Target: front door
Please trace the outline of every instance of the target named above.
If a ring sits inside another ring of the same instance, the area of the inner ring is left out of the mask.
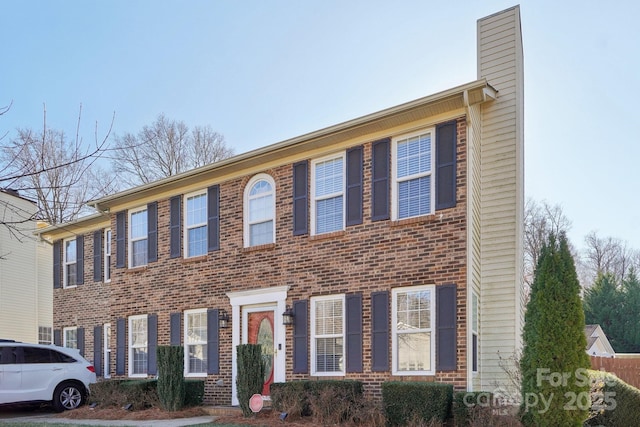
[[[274,314],[277,307],[246,307],[244,311],[245,312],[246,338],[246,342],[252,344],[258,344],[262,346],[262,355],[265,366],[264,382],[262,392],[262,396],[269,396],[270,385],[274,380],[276,345],[274,325]]]

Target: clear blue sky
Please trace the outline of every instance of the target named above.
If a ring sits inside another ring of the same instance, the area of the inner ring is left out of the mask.
[[[74,134],[79,105],[83,104],[82,138],[91,141],[96,120],[102,135],[115,112],[114,133],[136,132],[162,112],[189,125],[212,125],[239,154],[459,85],[476,79],[476,20],[517,4],[506,0],[451,1],[403,0],[178,1],[158,0],[62,1],[0,0],[1,41],[0,106],[13,101],[11,111],[0,118],[0,132],[22,127],[41,129],[43,106],[46,102],[48,126]],[[638,200],[640,146],[638,137],[640,86],[640,2],[526,0],[520,1],[525,60],[525,183],[527,197],[559,204],[574,224],[570,237],[579,248],[589,230],[626,240],[633,248],[640,249],[640,210]]]

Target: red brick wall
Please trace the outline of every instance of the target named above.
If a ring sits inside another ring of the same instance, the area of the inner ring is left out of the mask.
[[[276,185],[276,244],[249,249],[243,248],[243,190],[251,175],[220,183],[220,250],[195,259],[169,259],[169,203],[167,199],[158,201],[158,261],[140,269],[112,268],[111,284],[92,284],[91,239],[89,233],[85,238],[85,284],[74,290],[55,290],[55,327],[70,326],[63,323],[73,319],[87,328],[87,350],[92,348],[92,327],[110,320],[113,326],[112,348],[115,353],[115,319],[142,314],[158,313],[158,345],[169,344],[169,314],[195,308],[224,308],[230,313],[227,292],[286,285],[290,286],[287,303],[312,296],[359,292],[363,292],[363,373],[347,374],[345,378],[365,381],[365,391],[379,397],[381,382],[389,380],[417,380],[449,382],[461,389],[466,388],[466,282],[467,268],[466,122],[462,118],[458,121],[457,172],[457,206],[427,217],[398,221],[371,221],[371,143],[364,144],[363,224],[346,227],[345,231],[319,236],[292,236],[292,164],[263,171],[273,177]],[[457,333],[458,371],[439,372],[433,377],[394,377],[389,373],[371,372],[371,293],[402,286],[457,283],[458,305],[457,311],[458,325]],[[229,405],[231,400],[231,328],[220,329],[220,374],[207,377],[206,400],[212,404]],[[292,344],[287,346],[286,380],[310,378],[309,375],[292,374]],[[287,343],[292,343],[292,328],[287,328]],[[213,385],[218,378],[224,379],[224,386]],[[112,262],[115,262],[115,242],[112,243]],[[112,229],[115,235],[115,213],[112,214]]]

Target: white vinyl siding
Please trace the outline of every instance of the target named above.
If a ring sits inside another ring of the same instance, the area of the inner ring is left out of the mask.
[[[146,207],[140,209],[129,211],[129,265],[133,268],[147,265],[148,258],[148,220]]]
[[[345,352],[344,348],[345,338],[345,318],[344,314],[345,300],[344,295],[333,295],[324,297],[316,297],[311,299],[311,330],[312,334],[311,341],[311,361],[312,375],[345,375]]]
[[[435,289],[433,285],[398,288],[392,290],[392,355],[393,365],[392,374],[397,375],[435,375]]]
[[[185,376],[206,376],[207,370],[207,310],[205,309],[185,311],[184,331],[185,343],[184,355],[185,357]]]
[[[185,239],[184,245],[186,249],[185,258],[193,257],[207,254],[207,195],[206,191],[201,191],[196,193],[185,195],[184,211],[185,223],[184,239]]]
[[[429,214],[433,213],[435,200],[434,188],[434,157],[433,152],[435,132],[431,129],[394,138],[392,155],[393,185],[392,195],[393,199],[393,219],[401,219]]]
[[[344,153],[338,156],[334,156],[316,160],[312,162],[312,181],[311,185],[312,197],[311,213],[312,225],[312,234],[318,234],[327,233],[335,231],[340,231],[344,229],[345,207],[344,197],[345,185],[345,166]]]
[[[147,315],[129,316],[129,376],[134,377],[145,377],[147,373],[148,359],[148,330]]]
[[[65,288],[69,287],[73,287],[77,285],[77,245],[75,239],[69,240],[64,240],[64,271],[63,275],[64,285]]]
[[[245,247],[267,244],[275,242],[275,184],[273,180],[270,176],[264,174],[260,174],[249,181],[245,190],[245,216],[244,220],[245,228]]]

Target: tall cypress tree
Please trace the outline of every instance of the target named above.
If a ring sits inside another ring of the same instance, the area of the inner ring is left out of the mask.
[[[586,339],[584,333],[585,321],[580,294],[580,286],[576,274],[574,261],[570,253],[565,234],[557,236],[551,235],[541,253],[536,270],[530,298],[525,315],[525,324],[523,332],[524,347],[520,365],[522,372],[522,401],[523,419],[527,425],[544,426],[582,426],[588,415],[590,405],[589,382],[585,371],[591,366],[586,350]]]

